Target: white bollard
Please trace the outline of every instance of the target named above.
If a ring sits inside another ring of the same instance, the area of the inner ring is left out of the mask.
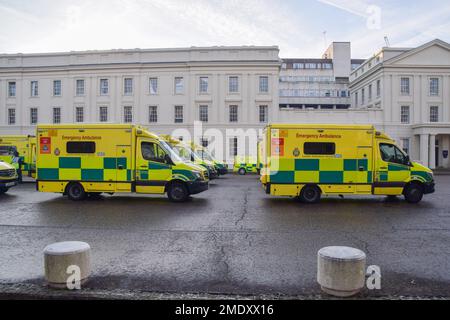
[[[68,241],[51,244],[45,247],[44,251],[45,279],[50,287],[58,288],[79,289],[81,284],[85,283],[91,271],[90,260],[90,245],[84,242],[74,241]]]
[[[365,274],[366,256],[364,252],[358,249],[349,247],[335,246],[322,248],[318,252],[318,263],[317,280],[323,291],[331,295],[342,297],[347,297],[355,295],[364,287],[365,281]]]

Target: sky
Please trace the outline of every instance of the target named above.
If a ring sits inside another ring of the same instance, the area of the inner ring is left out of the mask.
[[[193,46],[276,45],[280,47],[280,58],[319,58],[331,41],[351,41],[353,58],[368,58],[384,46],[386,35],[391,46],[414,47],[437,38],[450,42],[450,0],[262,0],[46,0],[0,0],[0,53],[26,53],[113,49],[187,47]]]

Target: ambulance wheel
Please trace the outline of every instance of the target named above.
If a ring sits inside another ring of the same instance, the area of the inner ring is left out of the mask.
[[[70,183],[67,187],[66,192],[69,198],[70,199],[74,201],[78,201],[82,200],[86,198],[86,193],[83,187],[80,183]]]
[[[174,182],[169,185],[167,192],[167,195],[170,201],[175,202],[184,202],[188,199],[189,195],[188,189],[187,188],[185,184],[180,182]]]
[[[405,187],[404,194],[405,200],[410,203],[417,203],[421,201],[423,196],[423,190],[422,186],[416,183],[412,183]]]
[[[303,202],[308,203],[310,204],[319,202],[321,197],[321,192],[319,188],[317,186],[313,185],[306,185],[302,190],[300,194],[300,200]]]
[[[0,195],[1,195],[7,192],[9,189],[7,188],[2,187],[1,189],[0,187]]]
[[[246,174],[246,170],[244,168],[240,168],[238,171],[238,174],[241,175],[245,175]]]

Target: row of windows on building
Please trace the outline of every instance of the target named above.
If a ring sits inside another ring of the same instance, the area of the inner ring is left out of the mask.
[[[198,92],[202,94],[210,93],[210,78],[206,76],[200,76],[198,84]],[[240,91],[239,76],[228,76],[228,93],[239,93]],[[134,78],[123,78],[123,95],[133,95],[134,89]],[[105,78],[99,80],[99,95],[109,95],[110,91],[110,83],[109,79]],[[150,77],[149,82],[148,93],[151,95],[157,95],[159,91],[159,82],[157,77]],[[260,93],[269,93],[269,76],[259,76],[259,84],[258,88]],[[174,77],[174,94],[184,94],[184,77]],[[77,79],[75,86],[75,94],[78,96],[84,96],[86,93],[85,79]],[[62,96],[62,80],[53,80],[52,95],[55,96]],[[17,91],[17,86],[16,81],[8,81],[7,95],[11,98],[16,97]],[[35,97],[39,96],[39,82],[33,79],[30,83],[30,96]]]
[[[231,123],[235,123],[239,122],[239,105],[228,105],[228,121]],[[198,120],[204,122],[209,122],[209,105],[200,105],[198,109]],[[98,118],[99,122],[106,122],[110,121],[109,114],[109,106],[98,106]],[[176,105],[174,108],[174,123],[184,123],[184,106],[180,105]],[[258,105],[258,117],[260,123],[268,123],[268,105]],[[133,123],[133,106],[123,106],[123,123]],[[148,123],[158,123],[158,106],[148,106]],[[85,108],[82,106],[76,106],[74,117],[75,122],[81,123],[85,121]],[[52,123],[59,124],[62,120],[62,107],[52,107]],[[17,123],[16,112],[16,108],[8,108],[8,125],[14,125]],[[38,122],[38,108],[33,107],[29,109],[30,111],[30,124],[35,126]]]
[[[428,92],[429,96],[439,96],[440,94],[440,82],[438,77],[430,77],[428,80]],[[411,95],[411,78],[409,77],[401,77],[400,80],[400,94],[403,95]]]
[[[292,68],[295,69],[331,69],[333,68],[333,64],[331,63],[292,63]],[[283,63],[282,65],[282,69],[287,69],[287,63]]]
[[[279,97],[333,97],[335,98],[340,97],[345,98],[349,96],[349,90],[324,89],[279,89]]]
[[[411,113],[410,106],[404,105],[400,107],[400,122],[404,124],[410,124],[411,120]],[[438,122],[440,121],[439,112],[439,106],[430,106],[429,109],[429,122]]]
[[[372,101],[373,95],[373,86],[371,83],[367,88],[367,101],[366,98],[366,88],[362,88],[360,92],[360,97],[358,90],[355,94],[355,106],[364,105],[368,102]],[[435,96],[435,97],[440,96],[440,79],[437,77],[430,77],[428,83],[428,95],[432,97]],[[407,96],[411,95],[411,77],[400,77],[400,96]],[[376,80],[376,97],[379,98],[381,94],[381,80]]]

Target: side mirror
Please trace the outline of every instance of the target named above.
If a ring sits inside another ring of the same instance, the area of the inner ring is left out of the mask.
[[[411,163],[409,155],[406,155],[406,163],[408,166],[412,166],[412,163]]]

